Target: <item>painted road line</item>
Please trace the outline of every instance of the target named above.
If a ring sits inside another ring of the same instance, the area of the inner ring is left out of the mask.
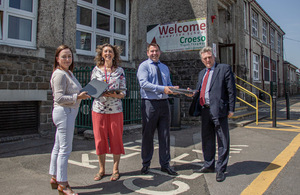
[[[180,174],[175,176],[171,175],[168,174],[168,173],[160,171],[161,170],[153,169],[149,169],[149,172],[153,172],[152,173],[166,176],[174,178],[178,178],[192,180],[197,178],[202,175],[204,174],[202,173],[193,173],[190,175],[186,175]]]
[[[292,125],[288,123],[277,122],[277,124],[288,126],[292,127],[296,129],[300,129],[300,127],[298,126]]]
[[[139,178],[147,180],[154,180],[153,176],[147,175],[148,176],[144,176],[140,175],[141,176],[134,176],[127,178],[123,181],[123,185],[129,189],[137,193],[150,195],[154,194],[158,195],[162,195],[179,194],[187,191],[191,188],[186,183],[179,181],[175,181],[171,183],[175,185],[179,187],[178,188],[174,190],[166,191],[162,191],[150,190],[136,186],[133,181],[136,179],[140,179]]]
[[[262,173],[241,193],[241,195],[258,194],[263,194],[268,188],[272,182],[273,182],[280,172],[290,160],[296,153],[298,151],[300,144],[300,134],[298,134],[286,148],[278,155]]]
[[[278,124],[285,126],[289,126],[293,127],[297,129],[300,129],[300,123],[295,121],[287,122],[283,122],[277,121],[277,125]],[[270,121],[268,122],[260,122],[260,124],[271,124],[274,122]]]
[[[74,165],[78,165],[79,166],[93,169],[97,168],[97,166],[91,165],[89,164],[90,160],[89,159],[88,154],[82,154],[82,162],[80,162],[74,161],[69,159],[68,162],[69,163]]]
[[[245,128],[260,129],[270,130],[277,131],[284,131],[295,132],[299,132],[300,134],[300,129],[289,129],[275,128],[260,127],[248,126],[243,127]]]

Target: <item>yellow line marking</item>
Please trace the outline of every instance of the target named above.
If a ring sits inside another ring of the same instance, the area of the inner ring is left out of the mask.
[[[280,124],[278,123],[285,124],[292,124],[297,125],[294,127],[300,128],[300,123],[298,122],[284,122],[278,121],[275,123]],[[259,124],[272,124],[272,122],[259,122]]]
[[[300,144],[300,134],[298,134],[286,148],[278,155],[262,173],[240,194],[242,195],[246,195],[263,194],[274,180],[280,172],[289,161],[295,154],[299,148]]]
[[[249,126],[245,126],[245,128],[260,129],[272,130],[277,131],[284,131],[295,132],[299,132],[300,134],[300,129],[287,129],[277,128],[259,127]]]
[[[298,126],[292,125],[288,123],[286,123],[276,122],[279,124],[288,126],[293,127],[297,129],[300,129],[300,127]]]

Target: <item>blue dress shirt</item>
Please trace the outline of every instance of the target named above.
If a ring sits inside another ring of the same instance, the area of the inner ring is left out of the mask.
[[[172,86],[169,69],[166,65],[158,61],[158,65],[160,69],[162,78],[163,85],[158,85],[158,80],[156,66],[152,60],[148,59],[141,63],[138,69],[137,76],[139,81],[141,98],[144,99],[167,99],[168,95],[164,93],[164,87],[167,86]]]

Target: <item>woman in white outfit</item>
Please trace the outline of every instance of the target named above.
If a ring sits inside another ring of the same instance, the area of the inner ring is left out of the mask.
[[[68,183],[67,174],[68,159],[71,152],[74,132],[75,122],[81,100],[84,99],[91,98],[87,94],[87,92],[79,92],[82,88],[80,84],[73,74],[74,63],[72,50],[67,45],[62,45],[57,48],[55,56],[55,61],[50,83],[52,89],[54,102],[52,116],[53,121],[56,127],[56,133],[54,146],[51,154],[51,158],[49,174],[52,176],[50,183],[53,189],[58,189],[59,194],[75,194],[72,190]]]

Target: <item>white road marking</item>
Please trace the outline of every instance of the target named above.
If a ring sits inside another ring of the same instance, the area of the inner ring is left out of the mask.
[[[153,169],[148,169],[150,170],[148,171],[153,173],[162,175],[177,178],[187,179],[190,180],[195,179],[200,176],[204,174],[202,173],[193,173],[190,175],[186,175],[180,174],[176,176],[169,175],[166,173],[159,170]]]
[[[201,165],[203,164],[199,163],[199,159],[194,159],[193,161],[181,160],[184,158],[190,155],[188,153],[184,153],[179,156],[176,156],[178,157],[172,159],[172,160],[170,161],[179,163],[184,164],[193,164],[197,166],[203,166]]]
[[[82,162],[72,161],[74,160],[68,160],[68,163],[76,165],[83,167],[94,169],[98,167],[97,166],[91,165],[89,164],[90,160],[89,159],[88,154],[82,154]],[[98,163],[98,160],[97,161]]]
[[[133,183],[134,180],[140,178],[148,180],[152,179],[153,181],[153,176],[149,175],[144,176],[140,175],[142,176],[133,176],[128,178],[124,180],[123,185],[129,189],[135,192],[142,194],[153,195],[153,194],[158,195],[173,195],[182,193],[187,191],[191,188],[186,183],[179,181],[175,181],[171,183],[179,187],[175,190],[166,191],[162,191],[148,190],[144,188],[141,188],[137,186]]]

